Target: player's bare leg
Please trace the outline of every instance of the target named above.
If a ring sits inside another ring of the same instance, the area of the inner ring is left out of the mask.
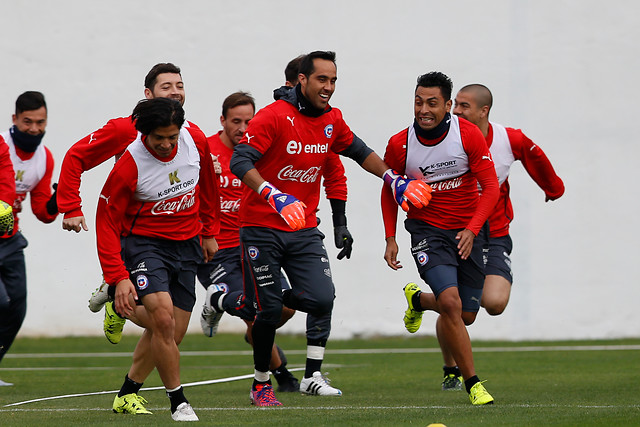
[[[497,275],[487,275],[485,279],[482,297],[481,300],[481,306],[484,307],[488,314],[493,315],[499,315],[503,313],[509,301],[511,289],[511,283],[504,277]]]

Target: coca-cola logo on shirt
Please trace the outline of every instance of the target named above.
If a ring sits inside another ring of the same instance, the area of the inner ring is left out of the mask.
[[[196,200],[195,193],[196,191],[194,187],[190,192],[178,197],[160,201],[155,204],[151,209],[151,213],[155,215],[170,214],[174,214],[187,209],[191,208],[195,204]]]
[[[462,177],[458,177],[450,180],[442,181],[430,184],[433,192],[438,191],[444,191],[454,189],[459,187],[462,183]]]
[[[234,200],[224,200],[221,198],[220,202],[220,206],[221,212],[229,213],[232,212],[237,212],[239,211],[240,203],[240,199]]]
[[[302,183],[312,183],[316,181],[320,173],[321,167],[317,166],[310,167],[309,169],[294,169],[293,165],[289,165],[281,169],[277,176],[280,180],[301,182]]]

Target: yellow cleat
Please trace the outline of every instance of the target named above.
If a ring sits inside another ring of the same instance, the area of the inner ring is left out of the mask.
[[[116,396],[113,403],[113,412],[117,413],[134,414],[153,414],[149,411],[143,405],[147,403],[147,400],[140,396],[134,393],[132,393],[120,397]]]
[[[412,303],[412,298],[415,293],[421,291],[417,284],[413,283],[408,283],[404,288],[404,292],[408,305],[408,309],[405,311],[404,320],[405,327],[409,333],[414,333],[420,329],[423,313],[423,312],[415,310]]]
[[[471,403],[474,405],[480,405],[493,404],[495,399],[490,395],[482,384],[482,382],[478,382],[471,387],[469,395]]]
[[[442,391],[454,391],[462,389],[462,385],[463,377],[461,376],[457,376],[454,374],[450,374],[443,378],[442,387]]]
[[[114,302],[110,301],[105,304],[105,315],[103,324],[104,328],[104,333],[109,342],[113,344],[119,343],[122,337],[122,333],[123,329],[126,319],[119,316],[116,312],[114,306]]]

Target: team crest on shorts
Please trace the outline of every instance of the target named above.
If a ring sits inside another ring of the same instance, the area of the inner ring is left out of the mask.
[[[429,259],[428,255],[424,252],[421,251],[416,254],[416,258],[420,265],[423,266],[427,263]]]
[[[327,138],[331,138],[333,133],[333,126],[331,123],[324,128],[324,133],[326,137]]]
[[[148,280],[146,276],[144,275],[138,275],[136,279],[136,282],[139,290],[143,290],[147,288],[148,286]]]
[[[225,283],[221,282],[216,284],[218,287],[219,291],[221,291],[227,293],[229,292],[229,286]]]
[[[249,257],[253,260],[257,259],[259,255],[259,249],[254,246],[249,246],[247,250]]]

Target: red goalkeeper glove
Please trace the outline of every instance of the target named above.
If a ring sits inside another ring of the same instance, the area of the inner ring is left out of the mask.
[[[399,206],[405,211],[409,211],[409,202],[419,209],[427,206],[431,198],[431,187],[426,183],[420,180],[407,178],[403,177],[393,170],[389,169],[384,173],[383,178],[386,183],[390,185],[395,199]]]
[[[286,193],[281,192],[267,181],[266,181],[259,187],[259,194],[266,199],[269,203],[280,215],[291,229],[295,231],[302,229],[306,223],[305,216],[306,218],[305,211],[306,205],[291,195]]]

